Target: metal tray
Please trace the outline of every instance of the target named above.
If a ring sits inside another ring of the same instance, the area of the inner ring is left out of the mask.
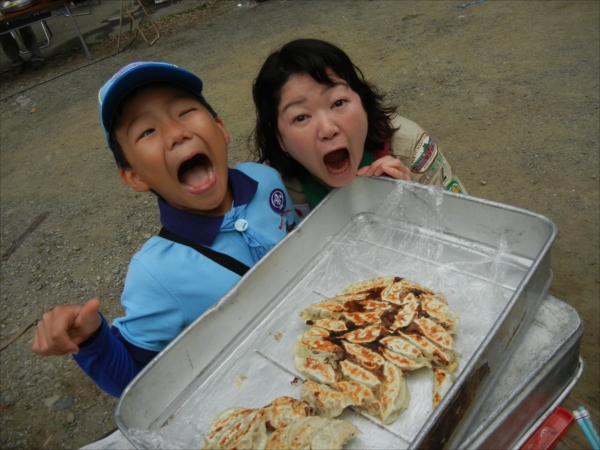
[[[435,411],[431,410],[431,373],[423,369],[410,374],[408,381],[412,399],[408,410],[393,425],[381,426],[377,420],[348,411],[341,417],[355,423],[364,433],[350,442],[350,448],[430,447],[463,442],[478,411],[486,402],[486,397],[551,283],[550,247],[557,233],[554,224],[543,216],[501,204],[415,184],[376,178],[358,178],[349,186],[332,193],[304,222],[255,267],[222,299],[172,342],[128,387],[117,405],[116,421],[122,432],[137,446],[161,446],[161,439],[197,446],[202,443],[202,433],[216,414],[231,406],[261,407],[279,395],[299,396],[299,386],[293,383],[295,374],[291,349],[296,337],[306,329],[297,314],[306,305],[332,295],[353,281],[379,275],[399,275],[445,293],[452,308],[462,315],[461,328],[454,342],[462,360],[455,384]],[[247,377],[240,388],[234,386],[235,378],[242,375]],[[153,434],[154,440],[143,439]]]
[[[485,405],[480,409],[472,424],[466,439],[461,443],[460,448],[521,448],[529,436],[566,397],[581,376],[584,366],[579,355],[580,342],[583,334],[583,323],[574,308],[552,296],[547,296],[541,303],[534,319],[506,366],[490,394]]]

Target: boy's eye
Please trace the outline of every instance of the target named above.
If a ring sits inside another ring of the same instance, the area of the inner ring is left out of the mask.
[[[181,114],[181,116],[185,115],[196,110],[196,108],[191,108],[184,110]]]
[[[140,139],[145,137],[151,134],[154,130],[155,129],[150,129],[146,130],[142,133],[141,134],[139,138]]]

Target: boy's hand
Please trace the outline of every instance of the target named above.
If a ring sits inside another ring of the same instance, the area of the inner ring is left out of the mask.
[[[32,352],[43,356],[62,355],[69,353],[78,353],[79,349],[78,345],[90,337],[102,325],[102,319],[99,313],[100,303],[99,299],[91,299],[84,305],[64,305],[58,306],[44,314],[42,320],[38,323],[32,344]]]
[[[357,172],[357,176],[376,176],[387,175],[393,178],[410,181],[411,179],[411,173],[409,168],[404,165],[401,161],[389,155],[386,156],[375,161],[369,166],[360,168]]]

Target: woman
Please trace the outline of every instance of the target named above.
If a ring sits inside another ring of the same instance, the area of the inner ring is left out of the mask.
[[[268,57],[253,84],[253,96],[257,113],[257,120],[254,136],[258,159],[277,169],[282,175],[297,210],[305,214],[322,200],[331,189],[347,185],[357,176],[390,176],[397,179],[412,180],[425,184],[440,185],[451,191],[466,193],[466,191],[433,141],[416,123],[395,114],[397,108],[382,106],[384,95],[380,94],[375,86],[365,81],[361,71],[341,49],[329,43],[313,39],[300,39],[289,42]]]

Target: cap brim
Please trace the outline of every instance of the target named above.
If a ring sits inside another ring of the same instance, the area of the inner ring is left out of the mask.
[[[124,97],[132,90],[142,85],[152,82],[165,82],[177,84],[197,95],[201,96],[203,85],[202,81],[195,75],[188,71],[172,65],[157,63],[147,63],[130,69],[122,75],[117,74],[113,77],[114,81],[105,93],[101,106],[101,118],[103,127],[106,133],[109,133],[115,110]]]

